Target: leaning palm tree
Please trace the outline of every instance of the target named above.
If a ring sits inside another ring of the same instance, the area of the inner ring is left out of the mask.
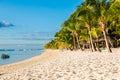
[[[120,5],[119,7],[120,3],[120,0],[115,0],[114,3],[112,0],[111,3],[113,2],[114,4],[112,4],[108,13],[109,15],[109,19],[107,24],[109,27],[108,26],[109,30],[109,35],[113,37],[111,38],[114,39],[116,44],[116,46],[114,44],[114,47],[118,47],[117,46],[117,41],[119,40],[120,36],[120,13],[119,15],[120,11]]]
[[[96,27],[93,27],[91,31],[92,34],[94,39],[96,39],[95,42],[95,44],[97,51],[101,52],[99,45],[99,39],[102,35],[100,34],[102,34],[98,26],[96,24]]]
[[[79,40],[78,36],[79,37],[77,30],[78,28],[77,27],[79,26],[77,26],[75,21],[72,19],[71,20],[71,16],[70,19],[64,22],[62,26],[64,27],[62,28],[64,28],[71,32],[71,33],[73,40],[73,44],[74,44],[73,48],[76,50],[80,48],[82,51],[82,47],[80,45]]]
[[[88,4],[89,3],[84,2],[82,6],[79,6],[77,11],[75,12],[77,13],[76,16],[79,21],[80,21],[81,25],[85,25],[83,26],[87,27],[88,32],[90,39],[90,46],[92,51],[96,51],[93,41],[93,40],[92,36],[91,31],[93,24],[94,17],[93,12],[91,8]]]
[[[103,33],[106,45],[107,50],[108,52],[112,52],[111,48],[110,50],[110,46],[109,43],[110,45],[110,40],[108,38],[107,27],[108,29],[108,24],[107,24],[109,20],[111,17],[109,16],[112,14],[113,16],[112,12],[110,15],[110,13],[110,12],[112,8],[113,10],[112,5],[116,3],[114,2],[118,0],[112,0],[108,2],[106,1],[108,0],[96,0],[96,3],[94,7],[95,7],[97,18],[98,16],[98,23],[101,29],[101,30]]]

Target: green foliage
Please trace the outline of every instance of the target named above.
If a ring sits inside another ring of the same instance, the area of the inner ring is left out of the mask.
[[[120,0],[88,0],[84,0],[84,1],[81,5],[77,7],[76,11],[72,14],[70,15],[69,19],[63,22],[61,26],[62,26],[60,31],[55,34],[55,38],[44,46],[45,48],[60,49],[68,48],[73,47],[78,47],[79,44],[83,45],[84,43],[82,42],[89,42],[89,35],[91,34],[93,39],[98,39],[102,37],[103,37],[102,30],[101,32],[101,27],[99,27],[102,21],[106,26],[106,28],[105,29],[112,39],[120,39],[120,5]]]

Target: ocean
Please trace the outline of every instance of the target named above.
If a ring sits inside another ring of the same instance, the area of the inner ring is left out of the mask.
[[[34,33],[30,34],[32,33],[17,34],[12,35],[12,36],[8,34],[1,35],[2,37],[0,39],[0,55],[4,53],[10,55],[10,58],[6,59],[1,59],[0,57],[0,66],[13,63],[25,60],[30,58],[41,54],[44,50],[44,44],[45,44],[51,40],[53,38],[54,34],[55,33],[49,33],[35,32],[37,33]]]

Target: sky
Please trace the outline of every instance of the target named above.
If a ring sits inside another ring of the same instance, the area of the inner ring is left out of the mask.
[[[7,21],[15,25],[14,27],[8,28],[0,28],[0,34],[6,34],[17,33],[34,32],[55,32],[59,30],[62,23],[66,20],[67,20],[71,13],[73,13],[78,5],[80,5],[81,1],[82,0],[0,0],[0,21]]]
[[[80,6],[81,0],[0,0],[0,21],[4,22],[8,22],[14,25],[14,27],[0,27],[0,44],[26,44],[24,43],[28,44],[31,43],[36,44],[40,43],[39,44],[48,42],[48,39],[51,39],[49,38],[54,37],[55,33],[56,32],[60,30],[61,26],[62,23],[69,18],[69,17],[76,9],[79,4]]]

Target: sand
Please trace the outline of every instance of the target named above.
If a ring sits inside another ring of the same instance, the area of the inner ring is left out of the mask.
[[[37,63],[42,64],[49,60],[55,58],[53,57],[57,56],[57,54],[56,50],[52,50],[49,49],[45,50],[42,54],[29,59],[19,62],[11,64],[6,65],[4,66],[0,66],[0,75],[8,73],[10,73],[19,69],[23,68],[34,65]]]
[[[69,51],[51,50],[47,50],[40,56],[34,57],[28,60],[17,63],[4,66],[1,66],[0,68],[0,72],[2,71],[1,75],[0,76],[0,80],[120,80],[120,48],[116,48],[118,49],[113,49],[113,53],[108,53],[105,51],[101,52],[93,52],[93,53],[90,51],[79,51],[81,50],[75,51]]]

